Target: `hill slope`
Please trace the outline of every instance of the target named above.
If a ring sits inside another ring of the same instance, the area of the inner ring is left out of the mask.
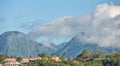
[[[2,54],[6,54],[10,56],[20,56],[24,57],[35,56],[39,53],[45,52],[46,53],[53,51],[51,48],[43,46],[42,44],[38,43],[37,42],[26,35],[20,32],[16,31],[9,31],[7,32],[6,32],[1,35],[0,36],[0,53]]]
[[[63,55],[61,54],[66,53],[66,58],[74,58],[75,57],[83,51],[81,50],[87,50],[91,52],[93,52],[95,50],[100,50],[104,52],[105,54],[109,54],[113,53],[120,52],[120,49],[119,48],[105,47],[101,47],[98,45],[94,43],[90,43],[83,40],[89,37],[84,33],[83,32],[79,35],[75,36],[69,41],[60,45],[61,47],[53,54],[59,55]],[[64,46],[61,46],[62,45]]]

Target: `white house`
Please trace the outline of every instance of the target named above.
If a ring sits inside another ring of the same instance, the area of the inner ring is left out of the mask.
[[[20,63],[16,61],[10,61],[8,62],[3,64],[3,66],[18,66],[22,63]]]

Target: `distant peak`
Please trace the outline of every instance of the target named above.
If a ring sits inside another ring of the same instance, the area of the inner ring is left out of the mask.
[[[17,31],[8,31],[6,32],[2,33],[4,34],[24,34],[24,33]]]
[[[22,32],[16,31],[6,31],[6,33],[20,33]]]
[[[81,32],[77,34],[73,37],[77,38],[80,37],[78,38],[82,37],[86,37],[87,36],[85,32]]]
[[[7,31],[2,34],[0,36],[8,37],[11,36],[17,37],[18,36],[27,36],[23,33],[18,31]]]

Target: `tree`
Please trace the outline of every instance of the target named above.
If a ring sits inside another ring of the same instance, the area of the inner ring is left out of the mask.
[[[93,54],[93,58],[102,58],[103,56],[103,52],[99,50],[95,50],[92,54]]]
[[[62,57],[63,59],[66,55],[65,51],[62,55]]]
[[[29,56],[29,58],[32,58],[32,56]]]
[[[17,57],[16,60],[17,61],[19,62],[22,61],[22,57]]]
[[[45,57],[46,55],[44,52],[40,54],[37,55],[40,57]]]
[[[105,65],[114,66],[120,66],[120,53],[114,53],[116,54],[107,55],[106,58],[108,59],[104,60],[103,64]]]
[[[79,60],[83,61],[87,61],[91,59],[91,53],[88,51],[87,50],[83,50],[81,54],[78,55],[76,59]]]
[[[82,59],[83,58],[87,58],[91,57],[91,55],[89,51],[85,50],[83,50],[81,54]]]
[[[7,59],[8,57],[9,56],[2,54],[0,54],[0,63],[3,63],[6,57]]]

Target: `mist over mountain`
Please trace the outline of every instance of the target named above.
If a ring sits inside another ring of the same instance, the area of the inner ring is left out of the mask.
[[[36,55],[43,52],[48,54],[52,52],[53,51],[55,51],[49,47],[43,46],[42,44],[38,43],[33,39],[32,39],[28,36],[21,32],[15,31],[10,31],[6,32],[1,35],[0,36],[0,54],[6,54],[10,56],[18,56],[25,57],[34,56],[38,56]]]
[[[81,34],[75,36],[69,41],[65,43],[61,44],[59,48],[54,54],[62,56],[64,52],[65,54],[66,52],[66,58],[73,58],[80,54],[83,50],[87,50],[91,52],[95,51],[96,50],[100,50],[105,54],[109,54],[113,53],[120,52],[120,49],[119,48],[107,47],[102,47],[95,43],[91,43],[84,40],[88,38],[90,38],[83,32],[79,33]]]
[[[45,40],[49,39],[49,43],[51,41],[55,42],[54,40],[62,41],[60,40],[62,40],[66,42],[67,41],[71,38],[80,33],[80,32],[84,32],[90,37],[85,39],[84,40],[90,43],[95,43],[99,45],[99,46],[106,47],[120,47],[120,40],[119,42],[120,38],[119,39],[120,35],[120,6],[118,5],[116,5],[105,3],[101,4],[96,5],[94,12],[86,14],[83,15],[79,17],[73,16],[65,16],[56,18],[32,30],[29,34],[30,35],[36,38],[41,38],[41,36],[47,37],[43,40]]]

